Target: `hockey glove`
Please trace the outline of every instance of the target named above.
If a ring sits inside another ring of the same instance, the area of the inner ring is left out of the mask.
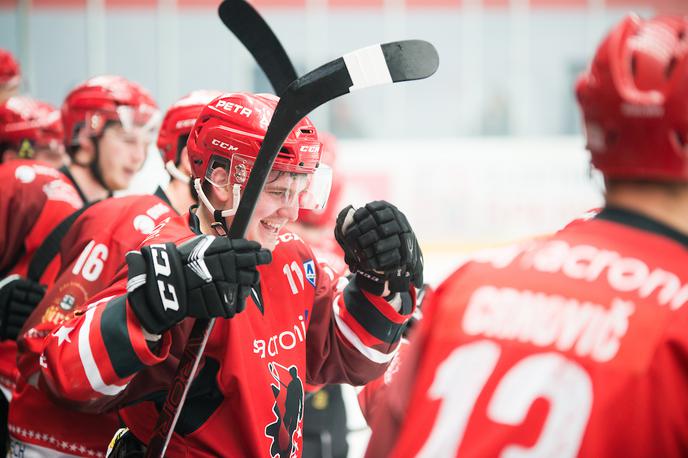
[[[18,275],[12,275],[0,280],[0,340],[16,340],[25,322],[45,295],[46,288],[29,279],[23,278]]]
[[[339,214],[336,222],[335,237],[345,253],[345,259],[359,287],[377,295],[382,295],[388,280],[391,293],[408,291],[411,282],[418,288],[423,285],[423,260],[421,251],[416,238],[404,214],[393,205],[384,201],[374,201],[356,210],[351,206],[344,208]]]
[[[154,334],[160,334],[187,317],[204,318],[230,318],[244,309],[246,300],[252,290],[260,282],[257,266],[271,262],[271,253],[261,248],[258,243],[241,239],[231,240],[227,238],[208,235],[200,235],[179,246],[169,243],[144,246],[140,252],[129,252],[126,257],[129,272],[127,286],[129,303],[145,330]]]

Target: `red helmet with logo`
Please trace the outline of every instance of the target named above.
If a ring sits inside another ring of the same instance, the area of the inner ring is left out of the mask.
[[[150,94],[138,84],[119,76],[104,75],[92,78],[74,88],[67,96],[62,106],[62,117],[64,128],[64,140],[66,146],[78,145],[78,135],[81,128],[88,129],[88,136],[99,136],[108,121],[115,121],[121,123],[126,130],[137,126],[151,133],[156,126],[160,116],[157,106]]]
[[[328,165],[332,170],[332,182],[327,204],[325,208],[315,210],[301,209],[299,212],[298,221],[309,226],[320,227],[334,226],[339,202],[342,196],[343,184],[340,176],[337,172],[336,164],[338,151],[336,138],[332,134],[320,131],[319,136],[323,146],[322,163]]]
[[[13,55],[7,50],[0,48],[0,86],[18,86],[20,79],[20,67]]]
[[[47,103],[23,96],[14,96],[0,106],[0,144],[7,145],[17,150],[20,156],[32,157],[33,148],[43,147],[56,149],[62,141],[63,133],[59,110]]]
[[[204,179],[216,186],[232,186],[235,192],[244,187],[279,99],[271,94],[228,93],[216,98],[202,110],[188,139],[187,148],[194,178],[199,182]],[[303,118],[288,135],[273,165],[273,171],[310,175],[306,190],[299,196],[299,205],[303,208],[319,208],[326,203],[331,181],[331,169],[320,164],[321,146],[315,127],[308,118]],[[226,173],[219,175],[225,178],[223,182],[217,182],[215,170],[222,167]],[[202,192],[198,196],[208,205]],[[225,211],[225,216],[232,215],[231,211]]]
[[[214,99],[223,94],[219,91],[205,90],[198,90],[190,93],[177,100],[167,111],[164,117],[158,134],[157,145],[165,163],[171,162],[176,165],[179,163],[181,151],[186,143],[186,138],[190,132],[198,116],[203,108]],[[179,144],[182,139],[184,144]]]
[[[642,20],[632,15],[627,17],[609,33],[598,49],[589,69],[579,78],[576,89],[584,120],[588,148],[592,155],[592,164],[609,179],[642,179],[676,181],[688,181],[688,74],[688,19],[681,17],[660,17],[650,20]]]

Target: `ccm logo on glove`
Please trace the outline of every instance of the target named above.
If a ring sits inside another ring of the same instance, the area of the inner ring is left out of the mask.
[[[169,283],[171,272],[169,257],[165,249],[165,245],[161,244],[155,244],[150,246],[153,260],[153,265],[162,304],[165,310],[179,311],[179,304],[175,287]]]

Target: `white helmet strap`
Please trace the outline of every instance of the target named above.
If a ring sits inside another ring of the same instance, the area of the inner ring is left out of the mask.
[[[165,168],[172,178],[176,179],[186,184],[190,183],[190,176],[183,173],[177,168],[172,160],[170,160],[165,164]]]
[[[233,204],[232,208],[222,210],[221,213],[222,217],[227,217],[235,215],[238,208],[241,196],[240,193],[241,188],[239,184],[234,184],[232,188],[233,198]],[[200,178],[194,178],[194,187],[201,201],[212,214],[215,215],[217,211],[210,202],[207,197],[203,192]]]

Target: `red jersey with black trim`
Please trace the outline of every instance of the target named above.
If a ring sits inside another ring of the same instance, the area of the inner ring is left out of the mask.
[[[0,181],[2,188],[0,195],[0,260],[0,278],[15,274],[25,277],[34,253],[50,232],[66,218],[74,212],[82,207],[83,203],[77,192],[66,177],[48,164],[31,160],[13,160],[0,165]],[[0,385],[7,394],[11,392],[16,374],[16,344],[13,340],[0,343]],[[40,280],[42,284],[49,286],[53,280],[60,263],[56,260],[46,270]]]
[[[43,348],[43,342],[64,320],[72,317],[74,311],[82,307],[91,296],[107,287],[121,268],[127,252],[138,247],[156,226],[177,213],[159,197],[152,195],[138,195],[103,200],[86,209],[75,221],[61,242],[60,253],[62,262],[58,278],[26,323],[18,341],[19,347],[18,363],[20,374],[10,407],[8,426],[12,436],[23,442],[78,456],[103,456],[108,443],[120,424],[115,413],[96,416],[68,409],[56,403],[48,396],[30,383],[39,370],[39,358]]]
[[[487,252],[455,271],[439,288],[424,311],[425,315],[384,401],[373,421],[373,431],[367,457],[443,456],[480,457],[493,456],[679,457],[688,455],[688,250],[688,238],[661,224],[625,210],[605,209],[595,219],[578,222],[547,238]]]
[[[315,262],[309,247],[293,233],[283,232],[273,253],[273,262],[259,268],[261,284],[248,300],[244,311],[231,319],[215,321],[198,374],[194,381],[166,455],[170,457],[265,456],[279,457],[300,456],[302,443],[303,399],[303,382],[362,384],[380,375],[394,355],[406,321],[414,310],[415,294],[401,293],[401,315],[388,301],[359,290],[351,282],[344,289],[335,287],[341,277]],[[147,444],[158,415],[157,405],[161,405],[191,328],[192,320],[186,320],[163,334],[155,350],[146,340],[142,329],[126,298],[127,273],[125,268],[114,283],[90,302],[86,312],[63,325],[46,339],[41,381],[45,389],[85,410],[98,411],[119,408],[120,417],[138,439]],[[195,235],[188,227],[196,218],[187,216],[170,220],[146,241],[147,245],[169,242],[179,244]]]

